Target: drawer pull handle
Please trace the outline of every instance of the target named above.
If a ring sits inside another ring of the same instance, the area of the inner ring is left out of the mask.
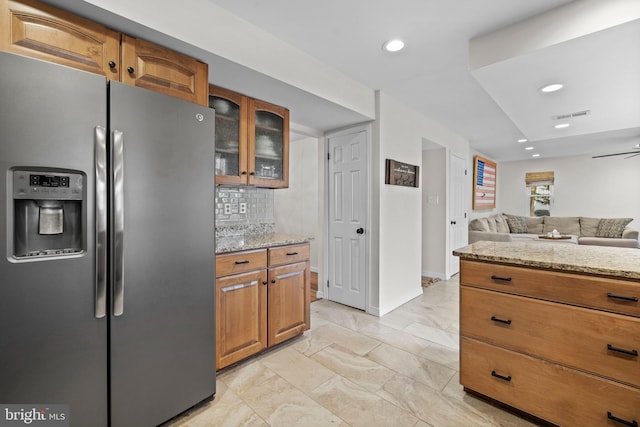
[[[493,321],[509,325],[513,322],[510,319],[506,320],[505,319],[501,319],[495,316],[492,316],[491,319]]]
[[[607,297],[610,298],[618,299],[627,301],[638,302],[638,297],[629,297],[627,296],[610,293],[607,293]]]
[[[244,264],[248,264],[251,262],[248,260],[243,260],[239,261],[235,261],[235,264],[239,265]]]
[[[607,344],[607,350],[617,352],[637,357],[638,355],[638,351],[636,350],[629,350],[616,347],[612,346],[611,344]]]
[[[635,420],[629,421],[616,417],[609,411],[607,413],[608,419],[630,427],[638,427],[638,422]]]
[[[298,252],[291,252],[286,254],[288,256],[293,256],[298,255]]]
[[[511,376],[504,376],[497,373],[495,372],[497,371],[492,371],[491,374],[494,377],[501,379],[505,381],[510,382],[512,378]]]
[[[510,277],[502,277],[494,275],[492,275],[491,278],[493,280],[503,281],[510,282],[512,281],[512,278]]]

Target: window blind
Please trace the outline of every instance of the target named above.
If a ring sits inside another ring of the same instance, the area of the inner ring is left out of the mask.
[[[541,185],[550,184],[554,183],[554,171],[545,171],[543,172],[527,172],[525,175],[525,182],[527,186]]]

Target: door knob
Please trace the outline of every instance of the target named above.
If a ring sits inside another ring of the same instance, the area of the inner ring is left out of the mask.
[[[364,228],[358,228],[356,231],[357,234],[364,234]]]
[[[451,223],[450,221],[451,225],[456,225],[456,221],[451,221]]]

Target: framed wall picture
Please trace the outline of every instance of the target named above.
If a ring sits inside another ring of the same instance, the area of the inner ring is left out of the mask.
[[[496,205],[496,184],[497,168],[496,163],[480,156],[474,156],[474,176],[473,209],[493,209]]]
[[[386,159],[386,165],[385,182],[386,184],[403,186],[414,187],[419,187],[419,166],[415,165],[412,165],[389,159]]]

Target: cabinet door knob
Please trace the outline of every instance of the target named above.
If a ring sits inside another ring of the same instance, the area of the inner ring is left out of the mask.
[[[358,228],[356,231],[356,233],[362,235],[360,234],[364,234],[364,228],[360,227],[362,228]]]
[[[109,67],[111,68],[115,68],[117,64],[113,61],[109,61],[108,64]]]
[[[242,170],[241,175],[247,175],[247,171],[243,171]]]
[[[268,283],[268,281],[263,281],[262,283],[263,285],[267,285]]]
[[[275,284],[276,282],[275,278],[274,280],[273,278],[271,281],[272,284]]]
[[[255,172],[251,171],[253,172],[250,172],[250,175],[253,176],[255,175]]]
[[[128,73],[133,74],[135,71],[136,70],[132,67],[131,66],[127,67],[127,69]]]

